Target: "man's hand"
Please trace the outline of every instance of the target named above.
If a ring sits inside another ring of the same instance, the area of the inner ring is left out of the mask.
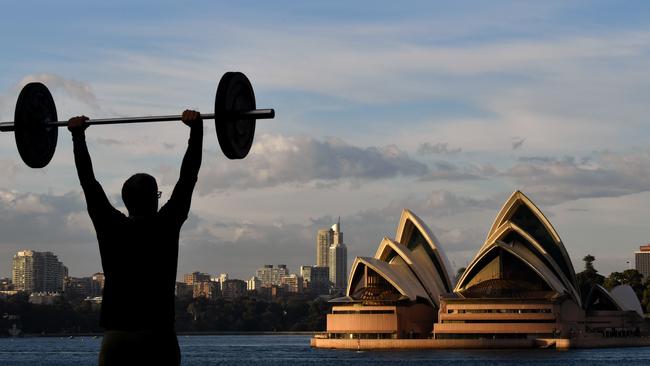
[[[89,125],[85,122],[89,120],[89,118],[85,116],[79,116],[69,119],[67,127],[70,132],[74,134],[80,132],[84,132]]]
[[[181,119],[184,124],[190,127],[194,126],[198,123],[202,122],[202,118],[200,113],[196,111],[192,110],[185,110],[182,114]]]

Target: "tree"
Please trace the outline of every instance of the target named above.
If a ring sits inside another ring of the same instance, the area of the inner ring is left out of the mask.
[[[595,262],[596,258],[590,254],[589,254],[582,259],[585,263],[585,269],[581,272],[576,275],[577,283],[580,290],[582,297],[586,296],[594,285],[603,285],[605,277],[597,273],[598,271],[594,268],[593,262]]]

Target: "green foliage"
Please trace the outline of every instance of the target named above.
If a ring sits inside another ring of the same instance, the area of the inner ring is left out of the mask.
[[[327,301],[319,298],[313,299],[299,295],[271,300],[245,296],[232,300],[221,298],[210,300],[204,298],[190,299],[177,299],[176,326],[177,331],[320,331],[325,329],[326,315],[331,308]]]
[[[332,308],[327,301],[320,298],[313,299],[305,296],[295,295],[293,296],[269,300],[251,297],[243,297],[231,300],[222,298],[211,300],[204,298],[177,298],[175,306],[176,312],[176,331],[321,331],[325,329],[326,315]],[[27,294],[19,294],[0,301],[0,315],[9,314],[18,316],[17,326],[25,333],[31,334],[54,333],[98,333],[103,331],[98,325],[99,317],[99,308],[86,301],[72,301],[62,297],[51,305],[43,305],[29,304]],[[17,321],[0,317],[0,336],[5,336],[8,328]]]
[[[592,263],[597,259],[593,256],[589,254],[582,259],[585,263],[585,269],[581,272],[576,275],[577,284],[582,296],[587,296],[592,286],[596,284],[603,285],[605,277],[599,274]]]

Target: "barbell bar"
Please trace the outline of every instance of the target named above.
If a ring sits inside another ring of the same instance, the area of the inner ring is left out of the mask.
[[[251,83],[242,72],[226,72],[222,77],[217,88],[214,113],[201,114],[203,119],[214,119],[219,144],[226,157],[233,159],[242,159],[247,155],[252,145],[257,119],[273,119],[276,112],[272,109],[256,109],[254,92]],[[17,148],[22,159],[30,168],[42,168],[49,163],[55,151],[58,135],[58,128],[67,126],[68,121],[58,121],[55,104],[50,92],[44,84],[36,82],[25,85],[17,99],[14,122],[0,122],[0,132],[14,132]],[[181,115],[156,116],[92,119],[87,121],[87,125],[101,125],[158,122],[177,121],[181,120]]]

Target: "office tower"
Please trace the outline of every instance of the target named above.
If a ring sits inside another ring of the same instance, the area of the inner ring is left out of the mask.
[[[68,273],[67,268],[59,261],[57,256],[50,252],[38,252],[30,250],[24,250],[18,252],[13,258],[12,279],[16,290],[31,292],[60,292],[63,288],[63,282]]]
[[[281,286],[281,276],[288,276],[289,272],[286,265],[281,264],[276,266],[270,265],[265,265],[261,268],[257,269],[255,276],[260,280],[260,284],[264,287],[277,286]]]
[[[338,222],[331,227],[333,241],[329,249],[329,279],[335,289],[341,290],[345,288],[347,283],[347,249],[343,241],[343,232],[341,231],[340,216]]]
[[[317,232],[316,263],[317,266],[325,267],[329,267],[329,248],[333,241],[333,229],[322,229]]]
[[[650,244],[646,244],[648,245],[640,246],[640,250],[635,252],[635,269],[643,275],[643,279],[646,280],[650,275]]]

